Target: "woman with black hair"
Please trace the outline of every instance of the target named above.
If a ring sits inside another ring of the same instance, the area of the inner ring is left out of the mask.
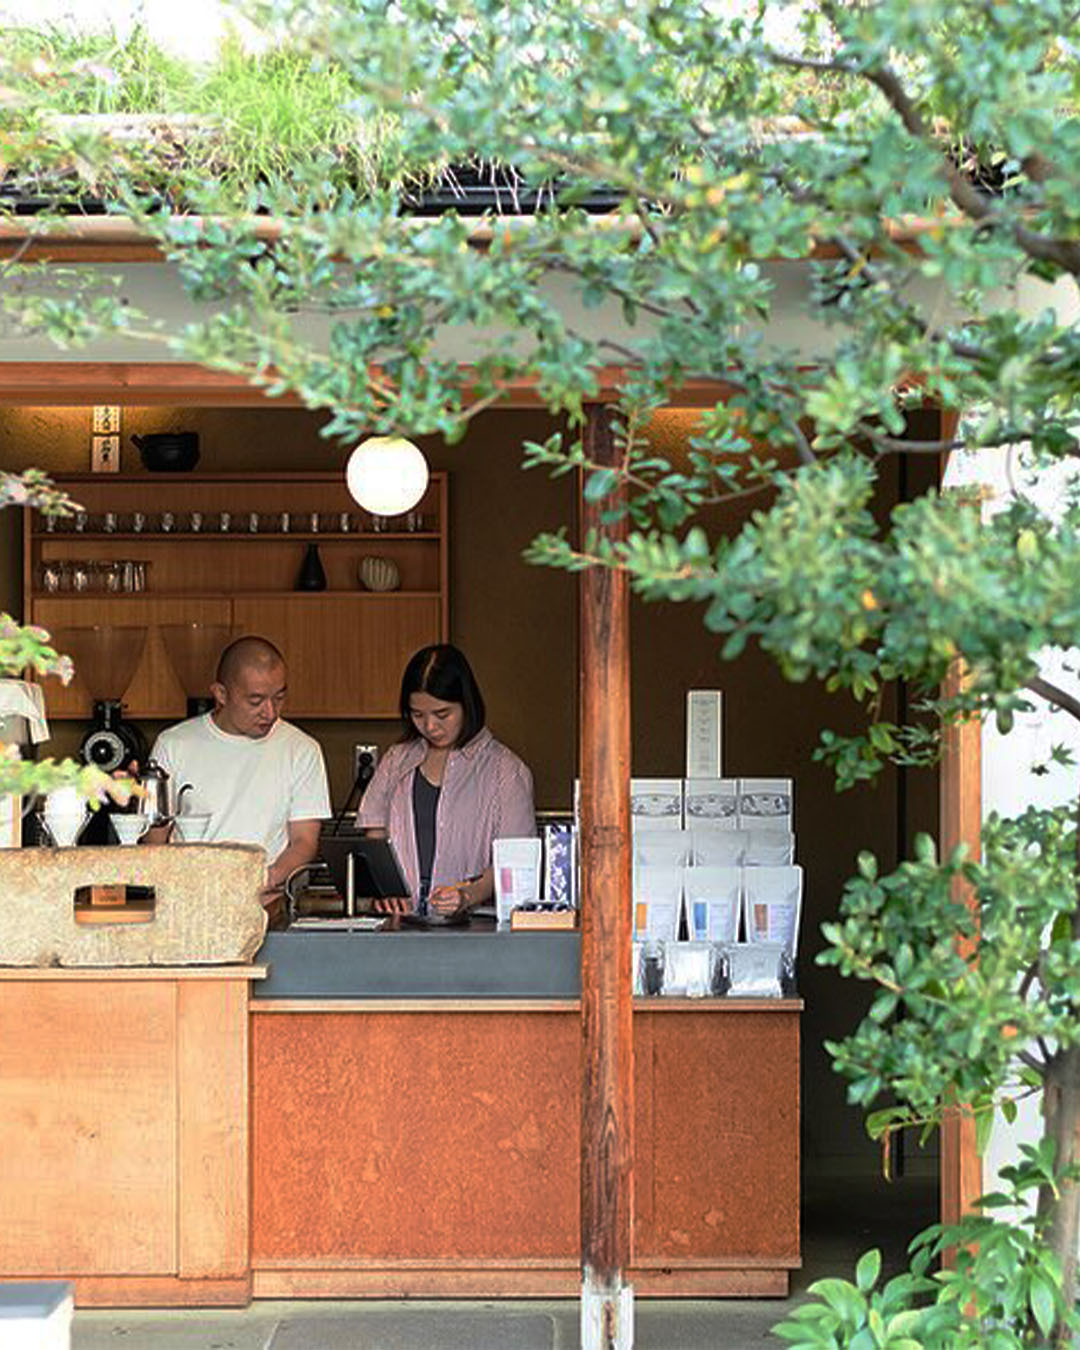
[[[430,910],[445,916],[463,913],[490,900],[493,894],[492,840],[535,834],[532,774],[520,758],[494,738],[486,726],[484,700],[465,655],[453,645],[441,644],[422,648],[407,662],[399,700],[404,733],[400,742],[386,751],[364,796],[357,824],[385,829],[398,854],[411,889],[411,906],[422,915]]]

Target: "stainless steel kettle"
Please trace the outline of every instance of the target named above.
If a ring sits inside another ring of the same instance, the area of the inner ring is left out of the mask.
[[[175,793],[170,774],[157,760],[150,759],[141,773],[139,780],[142,791],[138,807],[139,813],[149,817],[152,827],[169,823],[175,818],[183,793],[191,788],[192,784],[185,784]]]

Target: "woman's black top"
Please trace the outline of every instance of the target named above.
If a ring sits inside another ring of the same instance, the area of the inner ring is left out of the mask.
[[[419,894],[418,912],[426,914],[428,897],[431,887],[432,870],[436,843],[436,814],[441,788],[429,782],[418,765],[414,772],[413,785],[413,810],[419,872]]]

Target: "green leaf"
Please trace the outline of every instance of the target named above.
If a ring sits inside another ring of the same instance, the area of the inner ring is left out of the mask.
[[[813,1282],[809,1287],[808,1293],[821,1299],[845,1320],[853,1325],[860,1325],[866,1310],[866,1303],[859,1290],[849,1282],[838,1278],[827,1278]]]
[[[994,1122],[994,1113],[992,1109],[982,1109],[974,1113],[976,1151],[980,1157],[984,1156],[992,1135]]]
[[[1045,1275],[1036,1270],[1032,1272],[1030,1288],[1030,1304],[1032,1313],[1044,1336],[1049,1336],[1055,1324],[1058,1299],[1057,1293],[1053,1285]]]
[[[865,1127],[870,1138],[877,1139],[894,1128],[899,1123],[907,1118],[908,1113],[906,1107],[892,1106],[868,1113],[865,1122]]]
[[[617,486],[619,481],[619,476],[616,471],[609,469],[596,469],[589,474],[586,480],[583,494],[586,500],[593,502],[599,501],[611,494]]]
[[[856,1285],[863,1294],[868,1293],[875,1285],[880,1275],[882,1260],[880,1249],[872,1249],[864,1254],[859,1260],[856,1267]]]

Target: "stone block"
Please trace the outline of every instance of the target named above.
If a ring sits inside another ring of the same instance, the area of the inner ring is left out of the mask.
[[[0,1283],[0,1344],[7,1350],[70,1350],[74,1302],[72,1284],[65,1281]]]
[[[259,895],[265,879],[265,855],[260,848],[228,844],[194,844],[127,847],[39,848],[0,850],[0,965],[38,967],[160,966],[250,963],[262,942],[268,920]],[[110,921],[107,910],[95,911],[96,923],[76,922],[75,891],[83,886],[148,886],[154,889],[153,915],[145,922]]]

